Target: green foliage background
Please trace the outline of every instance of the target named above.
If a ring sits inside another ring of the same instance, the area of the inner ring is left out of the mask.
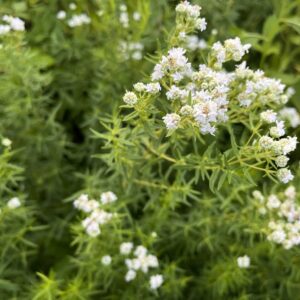
[[[156,51],[165,47],[167,33],[173,29],[177,1],[122,0],[81,0],[77,2],[77,11],[88,13],[92,20],[90,25],[72,29],[55,17],[59,10],[68,10],[69,0],[29,0],[25,1],[0,1],[0,15],[8,14],[20,17],[26,22],[26,32],[1,37],[0,62],[0,135],[13,141],[11,150],[1,147],[0,164],[0,189],[2,210],[0,218],[0,299],[64,300],[93,299],[299,299],[300,267],[300,249],[285,250],[270,244],[259,231],[261,221],[249,208],[251,204],[250,192],[255,185],[267,192],[281,188],[256,174],[252,182],[242,175],[233,185],[219,175],[205,174],[205,157],[216,158],[213,147],[205,147],[194,157],[188,157],[190,165],[198,165],[198,171],[181,168],[172,159],[185,159],[186,153],[177,154],[186,146],[175,138],[154,140],[150,127],[134,130],[131,125],[124,126],[119,108],[125,90],[149,74]],[[300,0],[294,0],[195,0],[202,8],[202,14],[208,21],[208,30],[202,34],[206,40],[210,40],[212,28],[218,29],[217,40],[239,35],[243,42],[249,42],[253,45],[249,58],[250,67],[263,69],[267,75],[279,78],[297,90],[290,104],[300,109]],[[145,245],[158,256],[164,270],[165,284],[157,294],[150,292],[143,277],[129,285],[123,280],[124,267],[120,256],[111,268],[102,268],[101,257],[106,254],[118,256],[118,246],[125,238]],[[111,190],[119,196],[118,208],[126,217],[103,231],[99,239],[90,239],[80,228],[78,215],[70,202],[83,192],[98,198],[101,191]],[[139,61],[123,59],[119,46],[121,40],[143,42],[147,59]],[[118,21],[118,10],[121,3],[126,3],[130,12],[139,11],[142,17],[140,22],[130,21],[130,28],[123,28]],[[236,257],[245,253],[253,258],[254,267],[246,271],[236,268]],[[20,209],[10,211],[5,208],[6,202],[16,194],[24,202]],[[298,172],[299,149],[293,155],[294,170]],[[158,233],[158,241],[149,238],[153,231]],[[229,143],[225,132],[223,143]],[[294,186],[300,183],[298,175]],[[297,128],[292,134],[300,134]]]

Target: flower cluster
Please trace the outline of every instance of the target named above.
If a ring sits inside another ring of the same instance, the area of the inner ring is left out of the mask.
[[[197,30],[203,31],[206,29],[206,25],[207,25],[205,18],[200,18],[200,15],[201,7],[197,5],[191,5],[188,1],[184,1],[177,5],[176,8],[177,18],[179,19],[179,23],[187,25],[192,28],[199,29]]]
[[[101,206],[115,202],[117,200],[117,196],[113,192],[109,191],[108,192],[102,193],[100,198],[100,202],[93,199],[89,200],[88,195],[84,194],[80,195],[73,203],[74,207],[79,210],[90,215],[82,221],[82,225],[89,236],[94,237],[98,236],[102,232],[100,227],[110,221],[116,214],[105,211]]]
[[[86,24],[90,24],[91,22],[91,20],[89,16],[85,13],[78,13],[80,14],[76,14],[70,15],[70,17],[67,21],[68,26],[72,28],[81,26]],[[67,12],[63,10],[62,10],[58,12],[56,16],[58,20],[65,20],[67,17]],[[71,3],[69,6],[70,10],[74,11],[75,9],[76,11],[77,6],[75,3]]]
[[[6,24],[0,24],[0,35],[5,35],[10,32],[13,31],[24,31],[25,29],[25,25],[24,21],[17,17],[9,16],[10,15],[5,15],[2,17],[2,21]]]
[[[217,127],[222,124],[243,123],[257,123],[258,129],[253,131],[247,146],[252,138],[257,138],[247,149],[261,155],[266,154],[263,158],[269,168],[278,167],[277,171],[272,171],[272,176],[275,172],[281,182],[286,183],[293,179],[291,171],[286,167],[289,159],[286,155],[295,150],[297,143],[297,137],[284,136],[286,132],[285,125],[294,127],[299,124],[300,118],[295,109],[284,107],[293,93],[282,84],[280,80],[269,78],[260,70],[254,71],[248,68],[245,61],[235,66],[234,70],[230,72],[223,68],[224,63],[231,60],[240,61],[250,48],[249,44],[243,45],[240,39],[236,37],[220,42],[214,43],[209,52],[207,64],[200,64],[196,70],[189,61],[186,49],[178,46],[172,48],[160,57],[151,74],[151,82],[146,84],[141,82],[135,83],[133,91],[127,91],[123,98],[124,103],[132,107],[138,112],[144,113],[147,108],[155,103],[158,96],[164,100],[162,120],[170,134],[179,129],[197,128],[203,135],[207,134],[216,135]],[[191,5],[186,1],[177,6],[178,19],[175,36],[180,38],[187,39],[185,32],[179,30],[185,27],[187,20],[195,20],[199,18],[200,7]],[[250,122],[249,116],[252,112],[256,112],[256,120]],[[191,35],[194,44],[198,44],[198,38]],[[258,169],[264,170],[260,165]]]
[[[258,144],[261,150],[271,154],[277,167],[280,168],[277,172],[277,176],[280,181],[284,183],[291,181],[294,177],[289,169],[286,168],[289,159],[286,154],[288,154],[296,149],[297,141],[297,137],[283,137],[285,134],[285,129],[284,122],[278,120],[277,114],[272,110],[268,110],[261,113],[260,117],[263,123],[272,124],[276,126],[270,127],[269,134],[261,136],[258,142]]]
[[[268,105],[272,104],[279,105],[286,104],[290,97],[290,95],[288,92],[284,93],[285,85],[278,80],[266,77],[263,71],[260,70],[254,71],[250,69],[246,66],[246,62],[244,62],[237,67],[234,75],[235,79],[233,84],[238,87],[237,91],[238,93],[236,97],[242,107],[248,107],[255,104]]]
[[[238,37],[236,37],[232,39],[228,39],[224,42],[223,46],[221,42],[218,41],[212,45],[211,58],[211,64],[216,68],[222,68],[223,63],[227,61],[233,60],[236,61],[240,61],[245,54],[247,53],[251,46],[252,45],[248,44],[243,45]]]
[[[129,282],[135,279],[137,275],[137,271],[141,271],[146,274],[150,268],[158,268],[159,264],[157,257],[153,255],[148,253],[148,249],[141,245],[134,248],[134,244],[131,242],[125,242],[120,245],[120,253],[127,256],[131,255],[134,257],[125,259],[125,263],[128,269],[128,270],[125,276],[125,281]],[[150,289],[155,290],[160,287],[163,283],[163,276],[159,274],[150,276]]]
[[[120,44],[120,51],[122,55],[122,57],[126,60],[132,59],[135,60],[141,60],[143,57],[143,52],[144,46],[143,44],[139,42],[121,41]]]
[[[129,27],[129,20],[130,20],[127,6],[124,4],[123,4],[119,6],[120,12],[119,20],[124,29]],[[135,11],[132,15],[132,19],[137,22],[141,20],[141,14],[137,11]]]
[[[148,85],[140,83],[134,85],[135,92],[127,92],[123,99],[126,104],[134,106],[140,102],[147,101],[149,94],[163,93],[170,104],[172,111],[166,114],[163,118],[166,128],[170,131],[189,126],[198,127],[202,134],[215,134],[217,125],[227,121],[229,117],[229,109],[246,108],[256,107],[258,105],[268,107],[273,104],[279,106],[287,102],[291,93],[284,92],[285,86],[280,81],[266,77],[263,71],[251,71],[244,62],[237,66],[233,72],[228,72],[222,69],[222,64],[230,60],[239,61],[248,52],[250,44],[242,45],[238,37],[224,41],[224,43],[216,42],[211,48],[207,65],[200,63],[198,70],[194,70],[186,54],[186,49],[179,47],[171,48],[160,60],[155,66],[151,76],[152,84],[160,84],[162,88],[158,89],[153,93],[145,88]],[[177,6],[177,14],[184,19],[180,18],[176,27],[184,27],[186,20],[198,20],[200,13],[200,7],[191,5],[186,0]],[[279,119],[276,125],[272,130],[273,135],[281,136],[283,132],[282,124]],[[266,112],[263,116],[269,123],[276,119],[276,115]],[[193,49],[199,46],[198,37],[192,35],[190,38]],[[185,32],[181,31],[178,36],[188,40]],[[293,116],[287,117],[287,113],[283,111],[284,116],[290,120]]]
[[[253,196],[256,201],[259,213],[267,218],[268,218],[267,235],[268,240],[282,245],[285,249],[289,249],[296,245],[300,245],[300,206],[296,202],[296,190],[294,186],[289,186],[285,191],[277,194],[272,194],[267,197],[263,196],[260,191],[254,191]]]

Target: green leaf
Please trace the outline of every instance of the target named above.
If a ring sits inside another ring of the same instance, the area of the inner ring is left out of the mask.
[[[300,34],[300,17],[293,17],[289,18],[281,19],[281,23],[282,22],[295,30]]]

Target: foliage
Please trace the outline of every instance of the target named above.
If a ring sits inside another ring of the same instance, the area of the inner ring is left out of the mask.
[[[195,0],[202,8],[200,17],[196,6],[191,6],[192,13],[178,7],[179,1],[122,0],[62,1],[21,0],[0,2],[0,108],[1,113],[0,132],[0,192],[1,196],[0,215],[0,299],[65,300],[98,299],[297,299],[299,292],[299,247],[296,239],[299,196],[299,150],[294,150],[300,119],[294,107],[300,109],[298,98],[300,91],[299,71],[300,17],[299,0],[234,1],[216,0]],[[216,107],[218,117],[203,121],[202,100],[195,100],[197,92],[204,91],[211,93],[214,102],[216,84],[226,101]],[[280,211],[274,196],[284,203],[290,179],[296,188],[292,209],[289,201],[283,206],[287,209]],[[174,86],[187,93],[177,98],[169,93]],[[152,74],[163,64],[163,77]],[[246,94],[250,81],[257,90]],[[176,66],[176,59],[185,61],[182,68]],[[287,232],[282,235],[273,232],[282,228]],[[267,82],[269,86],[265,90],[257,87]],[[270,222],[275,220],[279,227],[273,228]],[[241,64],[243,55],[249,68]]]

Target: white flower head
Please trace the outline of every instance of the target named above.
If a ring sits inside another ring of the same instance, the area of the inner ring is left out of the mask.
[[[289,159],[288,157],[284,155],[279,155],[281,156],[276,157],[275,162],[277,166],[281,168],[286,167],[287,163],[288,163]]]
[[[138,99],[135,93],[133,92],[131,92],[127,91],[123,97],[123,101],[127,104],[131,106],[133,106],[137,103]]]
[[[288,183],[290,181],[294,179],[294,177],[289,169],[285,168],[284,168],[277,170],[277,176],[280,181],[284,183]]]
[[[139,12],[135,11],[133,14],[133,19],[136,21],[140,21],[141,19],[141,14]]]
[[[6,35],[9,31],[10,33],[11,27],[8,25],[1,25],[0,23],[0,36],[2,35]]]
[[[269,124],[274,123],[277,119],[277,113],[276,113],[272,110],[268,110],[266,111],[261,113],[260,116],[262,121],[267,123]]]
[[[262,203],[264,202],[264,197],[260,191],[256,190],[252,192],[252,194],[255,199]]]
[[[102,257],[101,262],[104,266],[106,266],[110,265],[112,260],[111,256],[107,255],[106,255]]]
[[[259,140],[259,145],[262,149],[266,150],[271,148],[274,142],[272,138],[268,136],[262,136]]]
[[[279,115],[280,119],[287,121],[292,128],[295,128],[299,126],[300,124],[300,116],[296,109],[292,107],[285,107],[279,111]]]
[[[91,220],[88,218],[87,218],[82,222],[87,234],[92,237],[97,237],[101,232],[99,225],[96,221]],[[87,226],[84,226],[85,225]]]
[[[245,255],[241,257],[238,257],[237,259],[237,263],[240,268],[249,268],[250,264],[250,257],[246,255]]]
[[[6,15],[4,15],[2,19],[9,25],[12,30],[17,31],[24,31],[25,29],[25,22],[19,18],[18,17],[14,17]]]
[[[56,16],[58,20],[62,20],[66,18],[66,12],[62,10],[58,12]]]
[[[84,25],[85,24],[89,24],[91,23],[91,19],[90,18],[87,14],[83,13],[81,14],[73,15],[68,21],[68,26],[72,28]]]
[[[12,143],[12,141],[11,140],[7,138],[3,138],[1,142],[3,146],[8,147],[10,147]]]
[[[121,244],[120,247],[120,253],[124,255],[126,255],[130,254],[132,250],[134,245],[133,244],[132,242],[125,242]]]
[[[142,92],[146,90],[146,85],[143,83],[139,82],[135,84],[133,85],[135,86],[133,86],[136,91],[138,92]]]
[[[113,192],[109,191],[107,192],[105,192],[101,194],[101,200],[102,204],[106,204],[114,202],[117,200],[117,197]]]
[[[278,138],[284,135],[285,135],[284,122],[282,121],[276,121],[276,126],[270,128],[270,135],[275,138]]]
[[[206,22],[205,18],[200,18],[196,20],[195,28],[200,30],[201,31],[205,31],[207,26],[207,22]]]
[[[11,209],[15,209],[21,206],[21,202],[19,198],[18,197],[14,197],[8,201],[7,204],[8,208]]]
[[[290,199],[294,200],[296,197],[296,190],[294,186],[289,186],[285,191],[284,193],[286,197],[288,197]]]
[[[161,88],[160,84],[156,82],[157,83],[151,83],[147,84],[145,88],[147,90],[145,91],[151,94],[158,94],[160,92]]]
[[[267,204],[266,204],[269,210],[270,209],[275,209],[280,207],[281,203],[277,196],[275,195],[270,195],[267,200]]]
[[[152,290],[156,290],[157,289],[163,284],[164,280],[162,275],[160,274],[156,274],[158,275],[152,275],[150,278],[150,287]]]
[[[128,271],[125,276],[125,281],[128,282],[129,282],[135,279],[136,275],[136,271],[135,271],[131,269],[129,270]]]
[[[75,10],[77,7],[78,6],[74,3],[70,3],[69,6],[69,7],[71,10]]]
[[[173,130],[178,128],[181,118],[178,114],[174,113],[172,113],[165,115],[163,118],[163,120],[165,124],[167,129],[169,130]]]
[[[146,255],[148,251],[144,246],[140,245],[138,246],[137,246],[134,252],[134,255],[138,257],[142,257],[146,256]]]

